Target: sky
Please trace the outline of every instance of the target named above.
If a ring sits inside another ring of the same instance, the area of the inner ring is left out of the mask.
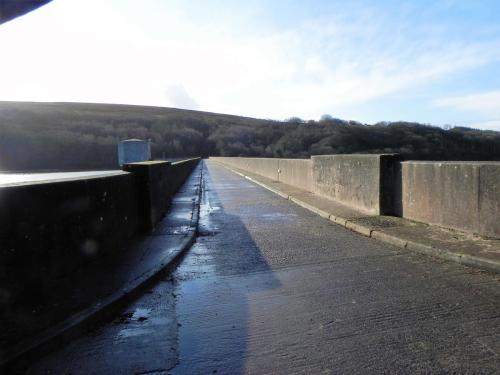
[[[173,107],[280,120],[297,116],[307,120],[320,118],[324,113],[343,119],[371,123],[382,121],[414,121],[441,126],[448,125],[500,130],[500,0],[420,0],[406,1],[384,0],[232,0],[55,0],[42,8],[0,26],[0,100],[116,103]]]

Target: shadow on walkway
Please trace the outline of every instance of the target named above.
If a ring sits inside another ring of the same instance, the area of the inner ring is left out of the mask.
[[[252,296],[258,294],[262,296],[268,291],[282,286],[238,214],[234,214],[234,206],[230,211],[225,207],[233,199],[238,199],[237,194],[245,194],[241,187],[242,180],[221,169],[209,167],[205,169],[205,186],[200,219],[198,240],[176,273],[177,287],[177,309],[178,321],[182,324],[179,328],[179,364],[170,373],[175,374],[243,374],[252,336],[250,324],[252,315]]]

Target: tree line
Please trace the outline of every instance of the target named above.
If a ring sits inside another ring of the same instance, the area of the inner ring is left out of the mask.
[[[445,130],[439,127],[410,122],[385,122],[369,125],[338,119],[325,115],[318,121],[305,121],[295,117],[282,121],[258,119],[204,112],[155,107],[97,104],[0,102],[0,170],[76,170],[117,168],[117,143],[121,140],[132,138],[151,139],[153,156],[157,158],[174,158],[194,156],[240,156],[301,158],[322,154],[365,153],[399,153],[406,159],[435,160],[500,160],[500,132],[483,131],[462,127],[456,127]]]

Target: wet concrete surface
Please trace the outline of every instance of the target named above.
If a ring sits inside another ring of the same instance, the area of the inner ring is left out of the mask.
[[[500,292],[497,276],[449,262],[405,251],[350,232],[208,161],[198,240],[174,274],[157,285],[114,321],[33,366],[28,373],[115,374],[322,374],[355,373],[500,373]]]
[[[130,239],[124,247],[113,250],[112,256],[97,257],[83,267],[53,282],[49,293],[30,298],[18,299],[18,304],[3,304],[0,308],[0,374],[2,374],[4,360],[10,360],[8,373],[12,373],[12,368],[24,367],[26,357],[30,356],[39,357],[54,346],[60,346],[61,338],[65,343],[72,334],[67,332],[79,331],[81,326],[91,324],[95,315],[107,315],[103,311],[115,310],[120,300],[126,299],[163,268],[176,259],[195,237],[198,218],[198,209],[200,197],[202,170],[201,165],[196,167],[185,183],[173,197],[168,215],[159,223],[155,232],[140,234]]]

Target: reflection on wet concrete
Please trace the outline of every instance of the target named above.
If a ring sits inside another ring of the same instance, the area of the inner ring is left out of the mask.
[[[177,333],[178,325],[175,312],[174,283],[168,278],[159,283],[151,290],[130,306],[109,324],[91,332],[86,336],[71,343],[59,352],[54,353],[28,370],[27,374],[70,374],[74,375],[101,374],[142,374],[148,371],[165,374],[168,369],[174,367],[178,360],[177,347]]]
[[[206,172],[205,185],[200,214],[199,232],[200,236],[188,255],[175,273],[177,302],[176,307],[179,323],[179,364],[168,373],[174,374],[238,374],[244,371],[246,354],[248,350],[248,334],[250,308],[247,295],[279,287],[280,283],[269,266],[265,258],[238,216],[227,212],[216,190],[209,172]]]

